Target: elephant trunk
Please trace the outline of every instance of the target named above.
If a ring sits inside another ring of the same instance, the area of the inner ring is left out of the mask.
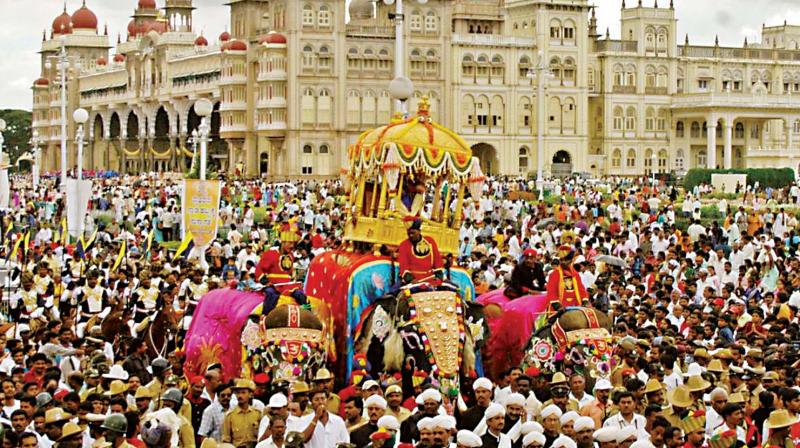
[[[384,344],[384,356],[383,358],[384,370],[388,372],[393,371],[401,371],[404,357],[403,340],[397,329],[392,329]]]

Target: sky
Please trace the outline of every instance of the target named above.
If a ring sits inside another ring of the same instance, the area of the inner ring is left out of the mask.
[[[715,35],[719,35],[720,45],[741,46],[746,36],[749,42],[758,42],[762,23],[768,26],[782,24],[786,19],[791,24],[800,24],[800,0],[674,0],[678,21],[678,42],[682,43],[687,32],[692,44],[713,44]],[[0,0],[0,8],[6,17],[0,30],[0,40],[5,44],[0,66],[0,109],[15,108],[30,110],[32,99],[30,87],[39,74],[39,51],[43,29],[50,27],[53,19],[63,10],[63,0]],[[124,40],[126,27],[136,5],[136,0],[86,0],[88,6],[98,17],[101,29],[107,23],[112,44],[116,42],[117,33],[122,33]],[[195,28],[213,40],[226,28],[228,16],[224,0],[195,0],[196,9],[194,20]],[[619,38],[619,21],[621,0],[592,0],[597,7],[598,28],[603,35],[608,27],[612,38]],[[80,7],[82,0],[66,0],[67,10],[71,13]],[[667,6],[670,0],[659,0],[661,8]],[[652,6],[654,0],[643,0],[645,6]],[[626,0],[630,8],[639,0]],[[159,5],[163,5],[164,0],[157,0]]]

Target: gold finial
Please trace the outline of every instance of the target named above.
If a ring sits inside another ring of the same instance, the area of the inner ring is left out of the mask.
[[[418,115],[429,115],[430,104],[429,99],[427,96],[422,96],[419,101],[418,104]]]

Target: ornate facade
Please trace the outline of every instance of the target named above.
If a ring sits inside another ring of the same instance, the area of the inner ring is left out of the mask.
[[[536,171],[538,111],[544,111],[544,168],[552,176],[572,171],[631,176],[709,166],[730,167],[797,166],[800,161],[800,26],[762,27],[762,41],[733,48],[679,42],[674,6],[670,5],[627,5],[622,0],[620,40],[598,33],[593,8],[586,0],[430,0],[423,4],[407,0],[404,24],[408,50],[402,56],[415,89],[408,110],[416,110],[416,101],[427,95],[434,118],[462,135],[480,159],[485,172],[496,174],[528,174]],[[73,110],[81,106],[90,111],[84,167],[131,171],[185,169],[191,156],[192,134],[201,121],[192,108],[197,98],[209,98],[216,104],[211,119],[211,163],[224,169],[271,176],[337,175],[347,156],[347,148],[364,130],[389,121],[394,106],[387,87],[394,74],[394,25],[389,16],[395,7],[368,0],[352,0],[347,12],[344,0],[230,0],[230,31],[214,39],[194,33],[192,0],[165,0],[162,8],[153,0],[139,0],[125,38],[112,47],[107,32],[100,33],[95,16],[85,5],[70,16],[65,10],[42,39],[42,76],[33,85],[33,125],[47,140],[43,152],[44,169],[57,169],[60,163],[61,117],[58,65],[53,60],[64,47],[67,57],[67,112],[70,167],[75,163]],[[538,76],[544,76],[545,96],[537,97]]]

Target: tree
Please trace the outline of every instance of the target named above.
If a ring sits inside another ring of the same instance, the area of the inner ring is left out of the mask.
[[[32,114],[30,111],[11,109],[0,110],[0,118],[6,121],[6,129],[3,133],[4,141],[4,146],[3,150],[10,155],[10,163],[14,163],[20,155],[29,150],[32,136],[31,129]]]

